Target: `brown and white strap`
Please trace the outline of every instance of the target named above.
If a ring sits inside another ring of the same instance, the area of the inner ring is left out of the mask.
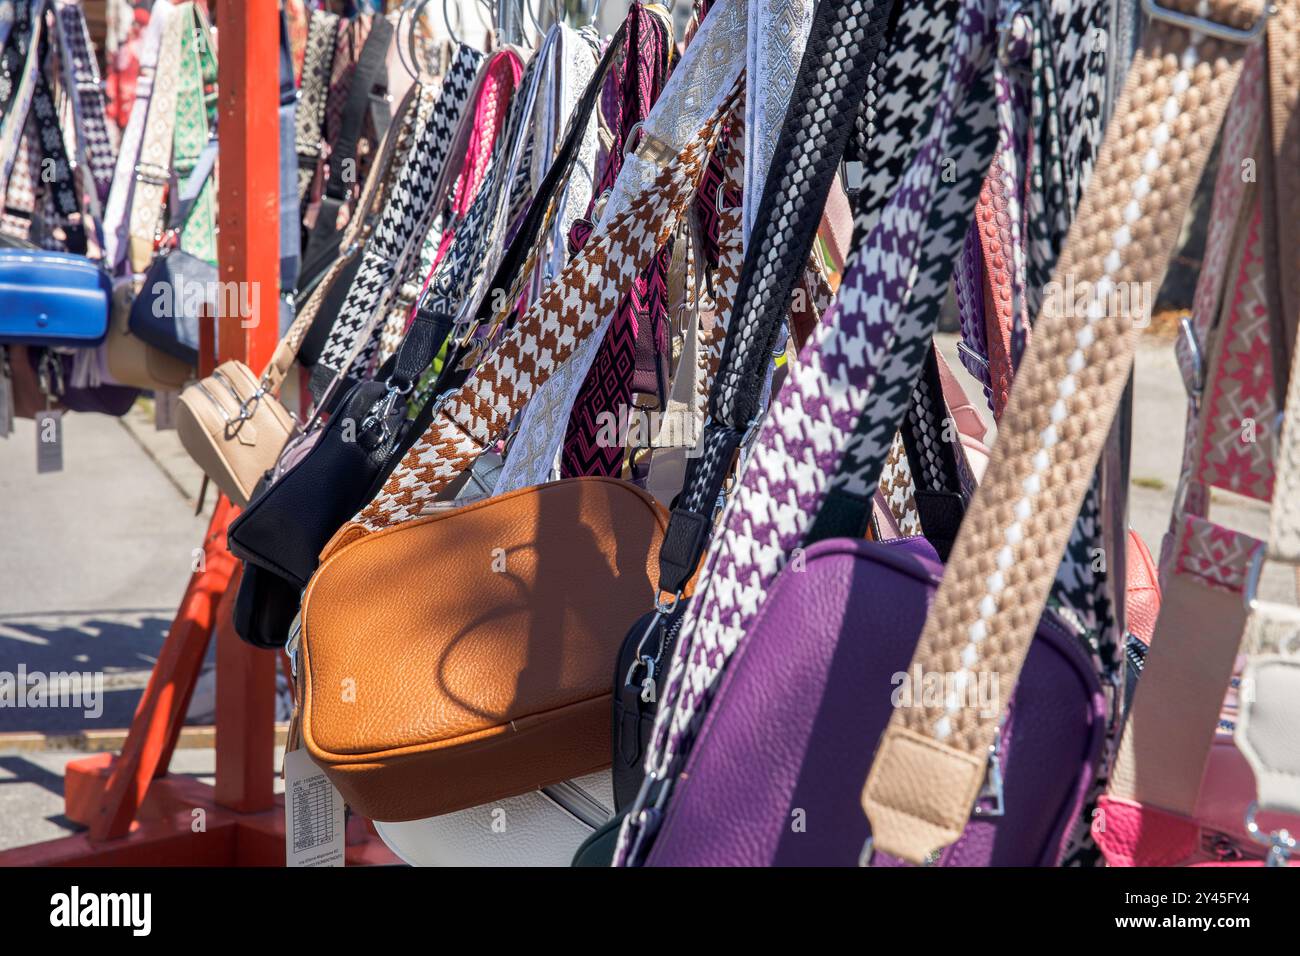
[[[1132,365],[1138,328],[1127,309],[1113,307],[1125,290],[1160,280],[1249,48],[1263,34],[1267,20],[1261,0],[1145,0],[1151,19],[1110,123],[1100,156],[1054,274],[1054,283],[1073,287],[1075,296],[1047,295],[1003,419],[985,480],[974,497],[913,658],[913,668],[954,675],[954,687],[985,671],[997,678],[1000,701],[1009,700]],[[982,784],[1000,717],[963,707],[955,694],[941,705],[896,709],[881,740],[862,796],[876,848],[918,864],[960,837]]]
[[[428,431],[413,445],[373,501],[337,535],[327,550],[367,532],[413,518],[491,442],[496,440],[536,391],[590,336],[603,334],[620,296],[670,234],[693,197],[708,158],[722,132],[725,119],[737,108],[745,50],[745,17],[743,0],[720,0],[701,27],[642,127],[634,152],[629,154],[594,234],[463,387],[442,402]]]

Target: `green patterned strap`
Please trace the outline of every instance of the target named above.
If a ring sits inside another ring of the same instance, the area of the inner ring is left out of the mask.
[[[216,62],[208,26],[197,7],[192,9],[193,29],[185,31],[182,39],[173,146],[173,166],[176,177],[182,181],[190,176],[215,130],[216,82]],[[205,181],[182,226],[180,246],[200,259],[215,264],[217,257],[215,230],[215,183],[210,175]]]

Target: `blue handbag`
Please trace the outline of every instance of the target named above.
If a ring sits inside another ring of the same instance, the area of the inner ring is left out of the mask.
[[[46,346],[95,346],[104,340],[108,328],[111,288],[110,276],[100,265],[83,256],[43,250],[7,237],[0,242],[0,343]]]

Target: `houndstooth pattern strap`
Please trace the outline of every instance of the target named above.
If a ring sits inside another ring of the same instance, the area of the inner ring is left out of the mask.
[[[561,367],[540,388],[520,414],[496,487],[498,494],[550,480],[572,402],[552,400],[555,395],[571,396],[570,388],[564,381],[567,368]],[[568,235],[575,221],[587,212],[592,199],[599,120],[598,110],[593,108],[585,128],[578,154],[548,238],[549,249],[538,256],[530,302],[561,272],[569,257]],[[569,86],[574,87],[572,101],[568,103],[563,122],[566,128],[578,97],[594,77],[594,64],[589,65],[589,55],[576,50],[587,45],[575,35],[566,39],[566,49],[572,75]]]
[[[924,671],[960,675],[988,671],[998,676],[1000,700],[1009,700],[1071,527],[1091,478],[1132,362],[1136,336],[1132,318],[1106,306],[1117,289],[1161,276],[1248,48],[1159,20],[1149,24],[1054,276],[1096,283],[1082,316],[1047,296],[1002,423],[985,479],[974,498],[912,661]],[[998,720],[961,707],[931,706],[896,710],[881,741],[862,797],[877,849],[916,863],[960,836],[981,785]],[[1260,19],[1262,2],[1183,0],[1172,7],[1245,31]]]
[[[369,369],[376,366],[376,345],[380,340],[394,301],[402,298],[404,287],[398,280],[411,268],[413,256],[419,252],[419,246],[411,244],[419,242],[437,208],[437,197],[445,187],[450,169],[452,144],[456,142],[452,138],[448,143],[447,161],[443,164],[432,195],[424,206],[425,212],[402,248],[402,254],[393,264],[393,276],[382,290],[382,297],[364,326],[357,331],[349,343],[344,336],[352,336],[354,330],[332,326],[326,348],[336,355],[346,354],[351,356],[345,368],[338,372],[330,365],[324,365],[319,373],[313,373],[312,388],[319,395],[324,395],[332,382],[367,376]],[[407,120],[411,125],[410,142],[394,165],[399,174],[389,177],[375,207],[386,209],[409,158],[418,130],[424,130],[433,119],[433,114],[441,88],[421,87],[419,99]],[[464,121],[465,111],[461,108],[460,121]],[[450,124],[447,130],[455,130],[455,124]]]
[[[416,131],[426,123],[437,100],[437,90],[412,85],[394,112],[393,120],[382,142],[379,157],[370,167],[357,206],[358,214],[349,221],[343,233],[340,252],[297,315],[281,340],[261,379],[271,392],[276,391],[337,279],[362,248],[392,183],[404,165],[414,142]]]
[[[907,300],[909,286],[927,244],[927,224],[960,214],[941,167],[967,133],[966,125],[956,121],[968,101],[984,119],[970,122],[991,150],[992,121],[987,82],[993,11],[988,0],[966,0],[947,21],[945,68],[933,117],[914,131],[917,147],[905,140],[899,145],[915,157],[877,218],[877,227],[852,251],[836,301],[801,352],[754,441],[751,456],[708,553],[668,671],[646,764],[649,778],[660,786],[659,794],[642,793],[661,806],[706,708],[712,687],[757,614],[768,586],[809,529],[849,444],[860,411],[865,419],[876,393],[902,393],[884,445],[887,451],[915,378],[900,380],[888,361],[898,348],[929,340],[899,317]],[[640,863],[647,848],[639,837],[648,832],[640,799],[623,826],[617,860],[624,864]],[[969,162],[962,197],[967,218],[979,183],[978,163]]]
[[[420,514],[424,506],[496,439],[552,370],[571,357],[576,347],[599,329],[601,313],[606,315],[617,299],[617,291],[667,238],[676,219],[681,215],[719,131],[716,121],[701,140],[688,145],[675,163],[663,170],[646,195],[662,197],[658,202],[646,201],[612,218],[565,269],[463,387],[443,401],[428,432],[411,448],[376,498],[358,515],[358,523],[344,529],[326,550],[343,545],[365,531],[392,525]]]
[[[313,373],[313,387],[320,398],[338,377],[352,368],[359,351],[367,342],[376,317],[382,315],[382,300],[417,226],[426,220],[448,153],[453,134],[468,101],[470,89],[483,55],[469,46],[461,46],[453,60],[431,115],[418,131],[415,142],[387,198],[379,220],[368,239],[360,266]]]
[[[319,8],[312,12],[303,67],[299,102],[295,117],[295,146],[298,162],[298,187],[300,201],[305,203],[313,180],[324,153],[322,138],[329,87],[338,32],[338,15]]]
[[[716,506],[737,449],[768,399],[774,351],[778,348],[802,272],[790,263],[802,263],[812,248],[827,196],[858,112],[894,5],[890,0],[860,0],[836,6],[823,5],[814,17],[798,77],[764,186],[736,297],[735,313],[731,318],[720,365],[713,383],[702,454],[690,464],[685,485],[660,553],[658,587],[666,593],[679,593],[694,573],[706,546]]]

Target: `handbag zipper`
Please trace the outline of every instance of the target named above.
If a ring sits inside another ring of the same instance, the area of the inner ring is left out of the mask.
[[[670,655],[675,646],[678,634],[684,620],[684,612],[668,623],[659,625],[659,643],[653,655],[640,653],[631,666],[625,680],[625,687],[631,687],[635,684],[637,668],[644,668],[647,674],[641,681],[640,699],[642,703],[657,703],[657,677],[665,657]],[[656,613],[656,621],[662,616]]]

